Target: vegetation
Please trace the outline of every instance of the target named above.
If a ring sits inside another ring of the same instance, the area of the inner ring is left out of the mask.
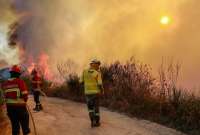
[[[192,94],[186,92],[176,86],[180,70],[180,64],[176,64],[170,63],[167,67],[162,64],[159,71],[160,79],[155,79],[151,74],[151,68],[147,65],[141,64],[132,59],[125,63],[115,62],[109,65],[103,65],[101,68],[105,90],[105,94],[102,98],[101,105],[115,111],[126,113],[127,115],[150,120],[179,130],[192,135],[200,135],[200,99]],[[52,90],[46,91],[48,95],[58,97],[69,99],[76,101],[83,102],[84,100],[83,87],[79,83],[79,77],[77,73],[73,72],[71,73],[67,72],[67,75],[63,77],[65,77],[65,81],[62,86],[57,87]],[[68,71],[68,67],[68,66],[60,65],[59,70],[63,76],[64,75],[62,71]]]
[[[192,135],[200,135],[200,98],[191,93],[187,92],[183,89],[177,87],[177,83],[180,71],[180,64],[174,64],[172,62],[166,66],[162,63],[159,70],[159,78],[155,79],[151,74],[151,69],[148,65],[142,64],[138,62],[133,59],[131,59],[125,63],[121,63],[117,61],[109,65],[103,65],[101,69],[105,91],[105,94],[101,98],[101,105],[115,111],[126,113],[127,115],[144,119],[150,120],[156,122]],[[52,83],[43,79],[44,84],[43,89],[47,95],[76,101],[81,102],[85,101],[83,90],[83,86],[79,82],[79,75],[74,71],[76,65],[71,61],[66,62],[68,63],[58,65],[58,70],[62,76],[65,80],[63,84],[56,87],[52,85]],[[28,85],[31,83],[28,77],[24,77]],[[0,109],[0,122],[1,120],[1,111]]]

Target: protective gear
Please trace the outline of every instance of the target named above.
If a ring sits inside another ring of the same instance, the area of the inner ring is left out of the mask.
[[[97,94],[93,94],[95,95],[86,95],[86,99],[89,113],[89,115],[91,122],[91,127],[100,126],[100,118],[99,103],[99,95]]]
[[[11,68],[10,72],[21,73],[21,70],[19,66],[15,65]]]
[[[26,85],[24,81],[18,78],[12,78],[7,81],[3,83],[2,82],[2,87],[4,94],[4,95],[6,102],[7,105],[16,106],[26,106],[26,102],[28,98],[28,91]]]
[[[38,74],[38,73],[35,69],[32,71],[33,75],[32,73],[33,77],[31,83],[32,83],[32,87],[33,91],[35,104],[36,104],[34,109],[35,111],[39,111],[43,109],[43,108],[40,102],[40,97],[41,85],[42,83],[41,78]]]
[[[99,60],[95,59],[91,60],[90,64],[99,64],[100,66],[101,62]]]
[[[2,85],[1,85],[5,99],[6,104],[7,108],[7,113],[12,125],[12,134],[15,135],[19,135],[20,129],[20,125],[22,128],[23,134],[26,135],[29,133],[30,133],[29,122],[29,115],[27,111],[26,104],[26,103],[28,99],[28,92],[27,87],[24,81],[19,78],[12,78],[2,83]],[[17,67],[13,67],[11,71],[12,72],[19,73],[20,71]]]
[[[15,108],[8,106],[7,108],[8,116],[11,121],[12,127],[12,135],[19,135],[20,133],[20,124],[22,128],[23,135],[28,135],[30,133],[29,122],[29,115],[27,110],[25,106],[23,107]]]
[[[101,88],[98,86],[102,86],[102,81],[101,74],[100,72],[93,69],[86,69],[88,70],[84,70],[80,82],[84,82],[84,86],[85,92],[86,95],[91,94],[97,94],[101,92]]]
[[[34,100],[36,104],[35,108],[32,110],[37,111],[43,110],[43,108],[40,102],[39,95],[40,97],[40,91],[34,91]]]
[[[40,91],[41,89],[41,85],[42,83],[41,78],[38,74],[34,74],[31,81],[32,85],[32,89],[35,91]]]
[[[91,122],[91,127],[95,127],[100,126],[100,120],[99,103],[99,96],[103,89],[102,82],[101,74],[100,71],[98,71],[92,68],[86,70],[84,70],[80,81],[81,82],[83,82],[85,91],[86,98],[89,114],[89,115]],[[94,63],[96,63],[95,61]]]

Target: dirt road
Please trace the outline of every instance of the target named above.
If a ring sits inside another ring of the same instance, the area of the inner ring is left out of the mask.
[[[65,100],[54,98],[48,98],[42,101],[45,107],[44,111],[37,113],[32,112],[36,123],[36,127],[39,135],[184,135],[181,133],[176,131],[157,124],[142,120],[135,119],[130,118],[124,115],[109,111],[104,108],[101,109],[102,119],[102,126],[98,128],[91,128],[86,107],[84,104],[77,103]],[[32,109],[34,105],[31,98],[29,101],[29,105]]]
[[[124,115],[118,113],[112,112],[104,108],[101,108],[102,122],[102,126],[98,128],[91,128],[87,110],[84,104],[72,102],[67,100],[63,100],[55,98],[47,98],[43,99],[44,111],[35,113],[37,112],[31,111],[34,106],[33,100],[34,99],[30,98],[28,104],[35,121],[38,135],[184,135],[184,134],[157,124],[147,121],[143,120],[139,120],[135,118],[130,118]],[[8,123],[4,129],[0,129],[1,130],[0,135],[11,135],[10,127]],[[35,135],[33,130],[33,126],[31,123],[31,128],[32,132],[31,135]]]

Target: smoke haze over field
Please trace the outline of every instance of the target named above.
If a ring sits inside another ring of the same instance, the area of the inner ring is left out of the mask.
[[[176,1],[168,0],[156,0],[152,1],[142,0],[91,0],[17,0],[0,0],[1,7],[0,11],[0,28],[6,29],[5,22],[9,24],[15,20],[15,16],[19,16],[23,13],[24,17],[19,18],[19,27],[17,28],[18,40],[25,50],[25,54],[28,54],[36,62],[40,53],[46,53],[49,57],[49,64],[51,69],[55,71],[57,63],[68,59],[72,59],[82,67],[86,65],[91,58],[96,57],[100,59],[104,62],[110,62],[114,60],[126,60],[134,55],[138,60],[151,65],[154,71],[152,72],[157,72],[158,67],[161,63],[162,57],[171,57],[182,62],[182,85],[190,87],[200,84],[200,61],[197,60],[200,56],[200,37],[200,21],[199,17],[200,11],[200,1],[196,0],[180,0]],[[170,16],[171,22],[167,25],[160,24],[160,20],[161,16]],[[2,55],[3,52],[1,48],[0,58],[11,64],[10,57],[6,58]],[[9,55],[17,51],[9,50]],[[13,12],[9,7],[12,4]]]

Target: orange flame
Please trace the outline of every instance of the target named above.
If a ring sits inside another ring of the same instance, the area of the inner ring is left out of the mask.
[[[50,80],[54,79],[53,78],[53,75],[49,68],[49,63],[48,65],[49,57],[47,54],[43,53],[41,53],[39,57],[37,65],[41,71],[41,72],[45,79]]]
[[[48,80],[54,81],[53,80],[53,75],[51,71],[50,70],[48,62],[49,60],[49,56],[47,54],[43,53],[41,53],[37,59],[33,59],[32,55],[31,57],[30,55],[27,62],[26,62],[28,66],[27,67],[28,74],[32,74],[30,73],[34,70],[32,69],[36,69],[41,76]]]

